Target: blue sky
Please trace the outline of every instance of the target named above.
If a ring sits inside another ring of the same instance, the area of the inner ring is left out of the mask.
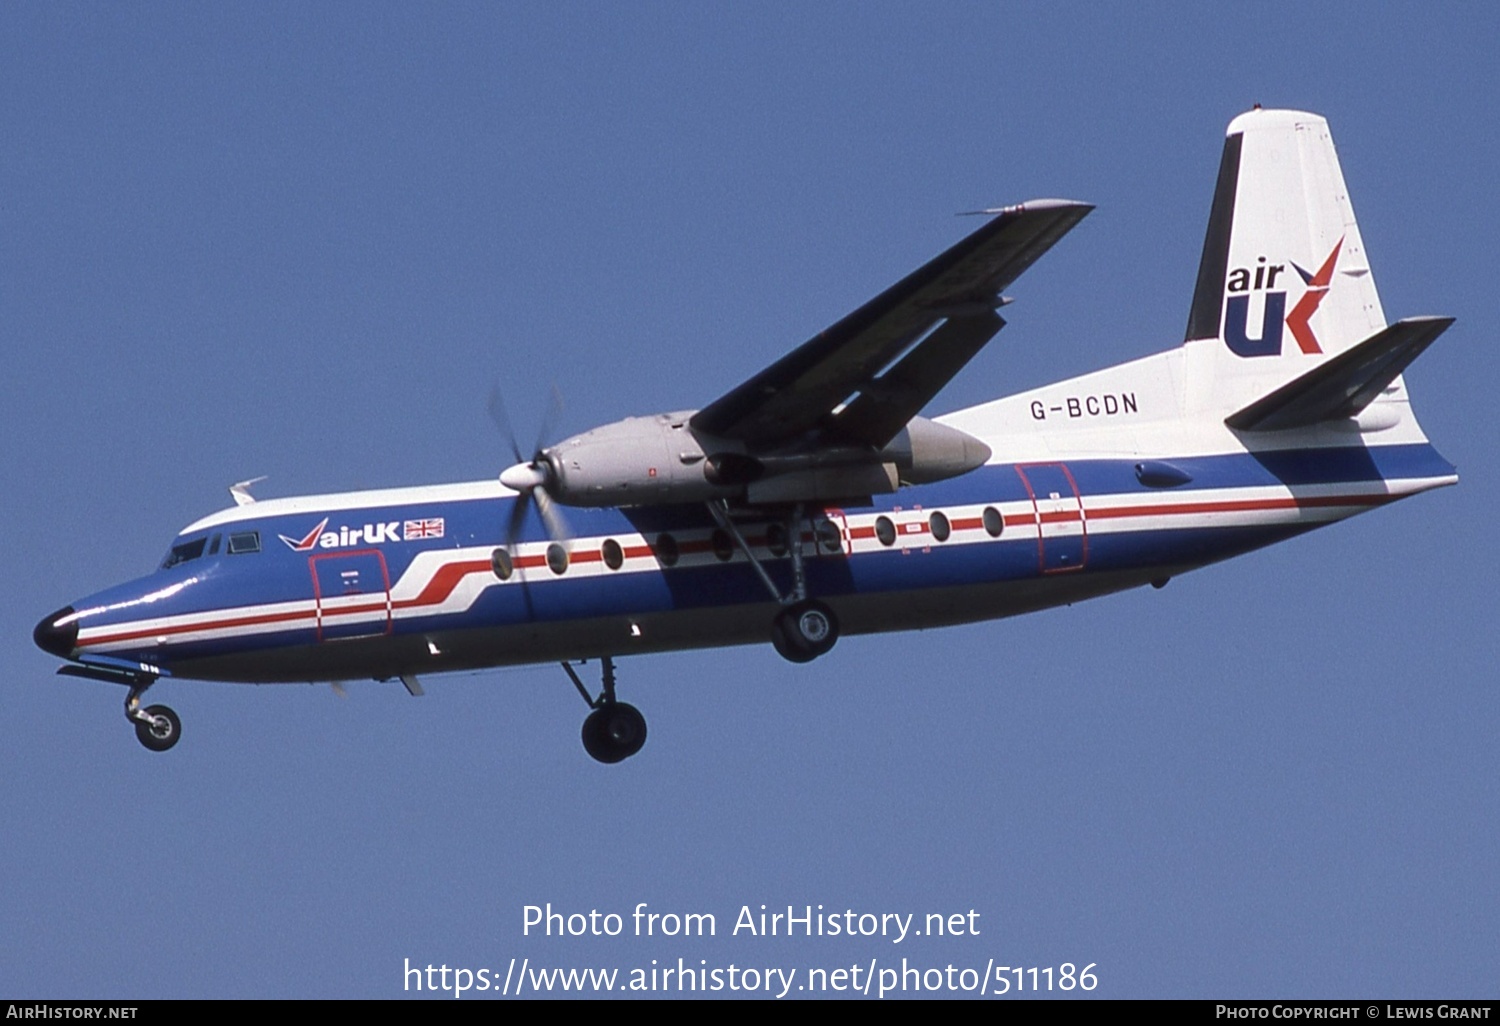
[[[1095,965],[1103,997],[1496,996],[1500,900],[1495,612],[1495,324],[1496,14],[1488,5],[607,5],[17,5],[0,14],[0,413],[9,737],[0,750],[0,995],[42,997],[402,997],[404,962],[496,969],[514,958],[555,966],[776,965]],[[1459,322],[1407,375],[1420,418],[1463,482],[1145,592],[989,625],[843,641],[826,660],[796,668],[765,647],[624,660],[621,693],[649,716],[652,736],[640,756],[616,768],[593,764],[576,739],[584,707],[556,666],[431,679],[421,701],[390,684],[255,687],[169,682],[152,693],[184,716],[184,742],[164,757],[136,745],[111,686],[57,677],[29,633],[49,610],[151,567],[180,526],[228,503],[228,484],[266,473],[262,496],[492,477],[509,459],[484,405],[498,377],[523,435],[543,418],[552,382],[566,398],[561,430],[708,402],[904,274],[971,228],[954,212],[1050,195],[1096,202],[1096,212],[1013,287],[1008,327],[932,405],[938,413],[1170,347],[1181,340],[1225,123],[1256,101],[1328,116],[1388,315],[1453,314]],[[890,941],[728,936],[741,906],[979,915],[979,936]],[[523,936],[523,907],[548,903],[563,911],[714,913],[720,935],[704,940]]]

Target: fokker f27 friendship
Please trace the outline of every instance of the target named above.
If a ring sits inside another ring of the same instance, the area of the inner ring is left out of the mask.
[[[1304,112],[1253,109],[1229,124],[1183,345],[1166,352],[929,420],[917,414],[1003,326],[1004,290],[1092,209],[1085,203],[1046,199],[998,209],[978,230],[703,409],[623,419],[523,456],[492,481],[255,501],[245,484],[231,489],[237,504],[187,526],[154,573],[81,599],[43,619],[33,634],[40,648],[69,660],[58,672],[127,686],[126,714],[146,748],[165,751],[179,741],[180,720],[166,705],[141,706],[142,694],[162,677],[255,683],[399,679],[415,695],[425,673],[547,661],[560,662],[591,708],[581,732],[587,753],[606,763],[635,755],[647,736],[642,714],[616,697],[615,658],[636,653],[768,642],[794,663],[825,655],[841,635],[926,628],[1009,616],[1149,584],[1458,479],[1415,421],[1401,372],[1452,323],[1448,317],[1386,321],[1325,119]],[[603,668],[600,691],[591,695],[573,667],[592,658]]]

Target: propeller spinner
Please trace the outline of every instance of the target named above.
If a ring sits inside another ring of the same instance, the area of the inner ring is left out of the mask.
[[[552,390],[552,401],[542,424],[532,458],[528,460],[523,456],[510,421],[498,384],[492,390],[489,403],[490,415],[507,439],[516,463],[501,472],[499,479],[502,484],[525,496],[535,505],[552,541],[566,545],[572,535],[550,491],[555,479],[553,468],[543,444],[562,405],[560,395],[555,386]],[[525,518],[527,503],[517,502],[513,507],[505,535],[507,549],[513,549]]]

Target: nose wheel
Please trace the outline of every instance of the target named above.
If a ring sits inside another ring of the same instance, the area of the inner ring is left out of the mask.
[[[150,684],[149,683],[133,685],[125,702],[126,718],[134,723],[137,738],[142,745],[151,751],[162,752],[176,745],[181,735],[181,722],[175,711],[168,706],[159,704],[140,709],[141,696]]]
[[[153,705],[143,709],[140,704],[142,696],[161,675],[160,669],[141,663],[139,669],[89,663],[64,665],[57,672],[63,675],[125,685],[129,690],[124,706],[125,717],[134,725],[137,737],[142,745],[152,751],[165,751],[175,746],[180,739],[181,727],[180,719],[173,709],[164,705]]]
[[[152,751],[166,751],[178,742],[181,732],[180,718],[169,706],[159,704],[147,707],[135,721],[136,736],[142,745]]]

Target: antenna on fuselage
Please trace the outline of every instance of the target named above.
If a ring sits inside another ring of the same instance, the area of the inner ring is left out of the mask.
[[[239,482],[230,486],[229,491],[237,506],[242,506],[254,503],[256,500],[249,490],[251,486],[267,479],[265,475],[248,480]]]

